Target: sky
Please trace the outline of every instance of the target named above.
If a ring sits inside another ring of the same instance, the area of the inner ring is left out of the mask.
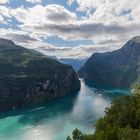
[[[140,11],[139,0],[132,0],[134,1],[126,0],[0,0],[0,37],[12,40],[17,44],[21,45],[27,48],[34,49],[42,52],[47,55],[54,56],[61,58],[70,58],[81,59],[90,57],[90,55],[96,52],[102,52],[111,51],[119,48],[132,38],[140,35]]]

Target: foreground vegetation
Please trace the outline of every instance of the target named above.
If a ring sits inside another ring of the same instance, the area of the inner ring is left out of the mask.
[[[96,127],[95,133],[93,134],[83,134],[80,130],[76,129],[73,131],[72,136],[73,137],[68,136],[67,139],[68,140],[140,140],[140,95],[136,94],[137,95],[122,97],[119,99],[115,99],[112,103],[111,108],[106,109],[105,113],[106,113],[104,117],[99,119],[97,122]]]

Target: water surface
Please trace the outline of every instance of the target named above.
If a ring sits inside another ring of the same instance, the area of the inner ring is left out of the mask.
[[[66,97],[60,98],[45,104],[39,106],[34,108],[28,108],[12,112],[5,113],[1,113],[0,116],[0,140],[65,140],[68,135],[71,134],[72,130],[76,128],[80,129],[84,132],[94,132],[96,122],[98,118],[104,115],[104,111],[106,107],[109,107],[112,100],[112,99],[123,95],[127,95],[128,91],[123,89],[109,88],[98,88],[98,89],[85,85],[85,84],[81,79],[81,90],[76,94],[70,95]]]

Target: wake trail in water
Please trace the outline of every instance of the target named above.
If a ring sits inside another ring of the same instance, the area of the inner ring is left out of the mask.
[[[38,107],[40,108],[33,109],[26,112],[27,113],[32,112],[46,108],[44,107]]]

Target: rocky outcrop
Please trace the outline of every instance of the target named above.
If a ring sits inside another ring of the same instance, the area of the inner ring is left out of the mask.
[[[67,94],[78,91],[80,88],[80,82],[76,73],[72,68],[71,66],[67,65],[65,65],[42,54],[25,48],[14,44],[11,40],[0,39],[0,111],[4,111],[26,106],[29,105],[34,105],[40,103],[45,102],[54,98],[66,95]]]
[[[108,85],[118,87],[131,87],[140,81],[140,37],[138,36],[136,37],[135,37],[129,41],[120,49],[112,52],[100,53],[96,53],[91,56],[85,64],[84,67],[81,68],[79,72],[80,77],[83,77],[86,81],[90,81],[103,85]]]

